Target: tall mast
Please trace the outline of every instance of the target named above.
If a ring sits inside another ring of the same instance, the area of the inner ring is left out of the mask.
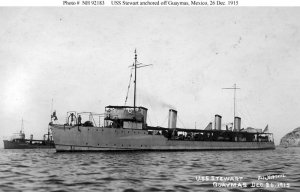
[[[230,89],[234,90],[234,94],[233,103],[234,107],[233,114],[233,127],[235,130],[235,123],[236,109],[236,90],[241,88],[238,88],[237,89],[236,84],[234,84],[233,88],[222,88],[225,89]]]
[[[136,87],[137,81],[136,83],[137,79],[137,69],[139,68],[146,67],[151,65],[153,64],[146,64],[138,63],[137,58],[137,52],[135,48],[134,66],[129,66],[133,68],[134,68],[135,77],[134,78],[134,115],[137,113],[135,112],[136,106]]]
[[[135,56],[134,60],[135,58],[134,67],[135,72],[134,87],[134,112],[135,114],[136,102],[136,81],[137,75],[136,71],[137,67],[137,53],[135,48]]]

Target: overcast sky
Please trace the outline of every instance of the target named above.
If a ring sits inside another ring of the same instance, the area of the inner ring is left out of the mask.
[[[277,144],[282,136],[300,125],[300,33],[300,12],[299,8],[135,8],[2,8],[0,10],[0,121],[0,139],[6,138],[19,131],[22,119],[24,117],[26,138],[32,133],[35,139],[41,139],[43,134],[47,132],[47,125],[50,120],[51,100],[54,100],[53,107],[57,112],[60,123],[64,123],[66,112],[71,110],[103,113],[106,105],[124,105],[130,74],[130,66],[134,60],[134,50],[137,49],[139,62],[154,66],[138,69],[137,103],[149,109],[148,124],[155,126],[167,126],[166,118],[170,107],[178,110],[178,127],[192,128],[203,129],[218,114],[223,115],[223,123],[233,122],[233,92],[221,88],[232,87],[235,82],[241,89],[237,91],[237,115],[242,118],[242,127],[264,128],[268,124]],[[132,106],[132,92],[131,88],[128,104]]]

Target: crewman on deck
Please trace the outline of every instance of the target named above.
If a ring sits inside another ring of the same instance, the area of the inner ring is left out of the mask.
[[[78,125],[81,125],[81,121],[82,119],[80,114],[78,117]]]
[[[74,113],[72,113],[70,114],[71,120],[70,124],[72,127],[74,120],[74,115],[75,117]]]

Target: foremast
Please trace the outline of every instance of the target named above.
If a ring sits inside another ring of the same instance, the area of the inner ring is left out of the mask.
[[[136,109],[136,79],[137,75],[136,70],[137,72],[136,68],[137,70],[137,53],[135,48],[134,66],[134,71],[135,75],[134,82],[134,116],[136,116],[136,111],[135,113]]]
[[[134,111],[134,117],[136,117],[136,93],[137,87],[136,89],[137,85],[137,69],[140,68],[150,66],[153,64],[143,64],[138,62],[137,57],[137,51],[135,48],[134,55],[135,53],[134,59],[134,63],[132,67],[134,70],[134,100],[133,104],[134,103],[133,107]]]

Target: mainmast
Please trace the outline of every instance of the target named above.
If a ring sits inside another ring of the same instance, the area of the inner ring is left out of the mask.
[[[241,88],[237,88],[236,85],[237,84],[234,84],[233,88],[222,88],[225,89],[230,89],[234,90],[234,94],[233,103],[234,107],[233,116],[233,127],[235,130],[235,118],[236,114],[235,116],[236,112],[236,90]]]

